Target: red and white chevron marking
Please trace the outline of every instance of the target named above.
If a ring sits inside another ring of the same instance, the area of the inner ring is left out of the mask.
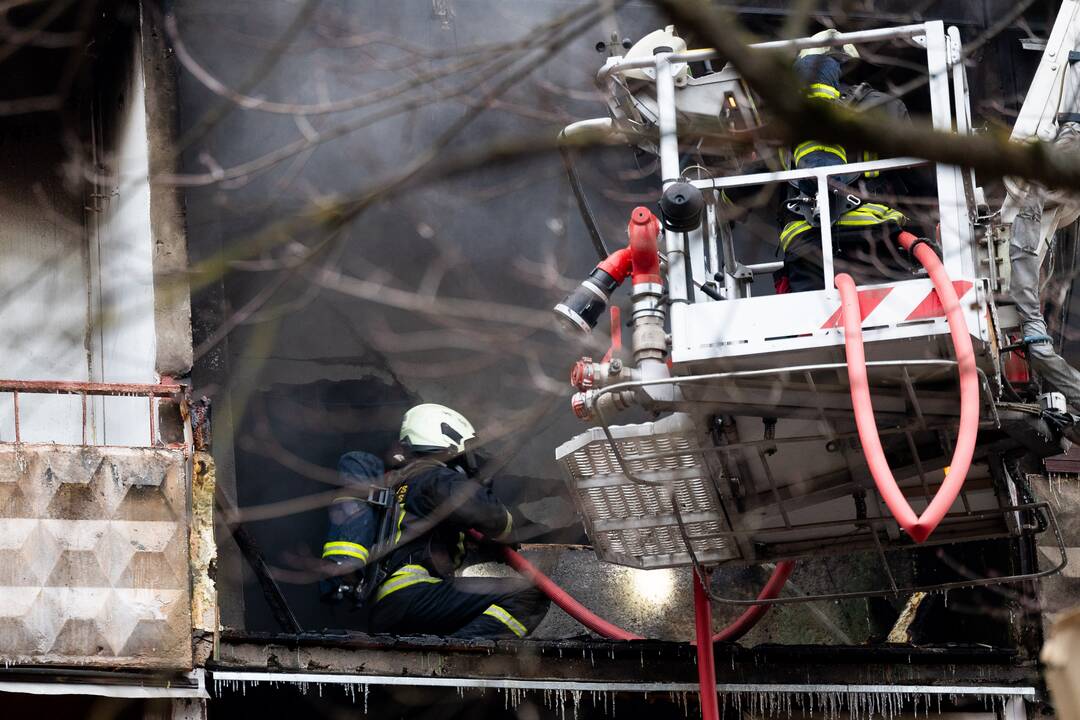
[[[896,323],[945,317],[945,311],[936,291],[932,289],[927,293],[924,288],[914,288],[903,284],[898,286],[861,289],[858,294],[863,325],[891,325]],[[824,329],[841,327],[841,310],[839,306],[820,327]],[[973,286],[972,282],[965,280],[959,280],[952,283],[959,299],[963,299]]]

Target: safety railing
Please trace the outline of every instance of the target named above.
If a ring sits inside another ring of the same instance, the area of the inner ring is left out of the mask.
[[[985,586],[1032,581],[1060,573],[1068,564],[1068,553],[1060,527],[1050,502],[1041,501],[999,507],[987,510],[951,512],[944,517],[941,527],[947,529],[949,525],[970,521],[1005,519],[1010,515],[1025,516],[1029,521],[1019,525],[1017,537],[1034,536],[1048,529],[1052,530],[1058,557],[1056,563],[1048,568],[1004,575],[978,576],[968,568],[953,568],[956,573],[965,576],[960,580],[899,588],[892,572],[886,553],[913,552],[917,547],[885,547],[880,539],[881,528],[896,523],[892,518],[873,517],[857,520],[859,527],[846,535],[846,542],[852,543],[861,535],[869,535],[889,586],[885,588],[829,593],[793,595],[768,599],[739,599],[720,596],[710,591],[710,598],[716,602],[740,606],[789,604],[819,601],[848,600],[875,597],[900,597],[918,592],[934,593]],[[689,533],[686,523],[680,522],[686,547],[696,568],[701,567],[693,551],[694,542],[724,537],[748,536],[755,531],[739,530],[702,534]],[[994,539],[1001,535],[988,533],[983,535],[932,540],[924,543],[919,547],[938,546],[955,543]],[[854,523],[848,519],[814,523],[806,527],[849,527]],[[675,510],[677,516],[679,511],[676,503]]]
[[[941,20],[920,24],[839,34],[826,41],[809,38],[761,43],[753,46],[758,49],[785,50],[907,39],[925,48],[932,125],[937,132],[970,132],[966,86],[959,35],[952,29],[947,33]],[[631,69],[653,69],[656,86],[658,145],[662,181],[665,187],[682,179],[677,130],[676,88],[672,65],[712,60],[721,56],[715,49],[701,49],[675,53],[658,53],[652,57],[639,60],[613,58],[599,71],[598,82],[604,82]],[[971,176],[958,167],[938,164],[936,168],[940,238],[946,269],[955,278],[973,276],[977,267],[968,210]],[[692,181],[698,188],[717,188],[814,178],[817,182],[817,204],[820,214],[820,230],[825,276],[825,293],[833,296],[832,221],[830,215],[828,177],[855,172],[895,170],[926,163],[912,158],[895,158],[799,171],[786,171],[741,177]],[[667,230],[663,248],[668,258],[668,292],[674,328],[689,300],[686,265],[693,261],[685,255],[683,233]],[[951,91],[950,81],[956,84],[955,93]],[[733,256],[726,247],[725,258]]]
[[[649,480],[637,477],[617,449],[611,426],[600,401],[601,396],[625,391],[664,386],[670,386],[677,389],[684,386],[718,383],[738,383],[749,379],[785,376],[803,376],[809,378],[810,372],[847,370],[847,363],[819,363],[814,364],[649,379],[619,382],[598,389],[593,401],[599,426],[612,449],[616,462],[629,480],[642,484],[653,484]],[[871,361],[866,363],[867,368],[900,368],[907,378],[907,370],[915,368],[954,368],[957,361],[941,359],[912,359],[905,360]],[[911,427],[883,428],[881,433],[908,432],[914,429],[927,429],[928,425],[914,386],[909,379],[904,385],[904,391],[914,417]],[[989,380],[984,372],[977,368],[984,405],[989,409],[989,418],[982,423],[987,427],[1001,427]],[[815,403],[822,427],[832,427],[820,403]],[[722,453],[730,451],[726,446],[701,449],[702,453]],[[832,440],[840,436],[834,432],[825,432],[819,437]],[[785,438],[777,438],[767,442],[783,444]],[[812,389],[816,386],[810,378],[806,386]],[[810,438],[793,438],[788,441],[809,440]],[[691,403],[685,398],[680,398],[679,403]]]
[[[779,171],[690,181],[691,184],[703,190],[722,190],[729,188],[759,186],[808,179],[816,180],[816,201],[819,212],[819,232],[822,255],[824,288],[831,291],[834,286],[835,275],[833,238],[834,222],[830,205],[830,178],[845,175],[861,175],[867,172],[885,172],[926,165],[927,161],[917,158],[902,157],[801,169]],[[724,247],[725,256],[735,256],[732,238],[728,232],[722,241],[731,247]],[[754,266],[745,266],[752,271]]]
[[[107,445],[107,442],[96,442],[91,436],[91,426],[94,422],[92,405],[97,399],[116,398],[146,398],[147,447],[163,446],[160,424],[156,421],[161,400],[168,400],[179,404],[184,400],[186,387],[165,376],[160,383],[155,384],[36,380],[10,380],[0,379],[0,395],[10,394],[13,419],[13,439],[0,439],[0,444],[21,443],[25,442],[24,416],[25,396],[37,397],[51,395],[78,397],[81,416],[79,424],[81,429],[80,445]]]

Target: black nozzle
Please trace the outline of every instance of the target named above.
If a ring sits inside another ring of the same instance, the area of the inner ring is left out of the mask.
[[[666,229],[679,232],[688,232],[694,230],[700,225],[704,202],[703,195],[697,187],[685,182],[679,182],[671,185],[664,191],[659,203],[662,223]]]
[[[607,303],[618,284],[611,275],[598,267],[592,271],[589,277],[584,281],[559,304],[554,307],[554,312],[563,327],[572,332],[590,333],[606,309]]]

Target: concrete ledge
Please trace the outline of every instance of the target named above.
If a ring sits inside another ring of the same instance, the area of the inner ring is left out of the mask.
[[[350,633],[335,635],[225,634],[221,636],[218,659],[207,668],[213,672],[254,671],[381,676],[414,679],[418,685],[435,678],[478,680],[540,680],[548,682],[697,684],[695,648],[687,643],[580,641],[466,641],[427,637],[398,638]],[[749,649],[730,644],[716,645],[718,682],[733,685],[812,685],[1037,687],[1040,679],[1034,663],[1023,659],[1017,651],[971,646],[917,648],[901,646],[759,646]]]

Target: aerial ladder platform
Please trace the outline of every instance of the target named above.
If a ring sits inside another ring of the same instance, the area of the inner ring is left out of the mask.
[[[566,146],[601,136],[635,146],[659,158],[658,220],[648,208],[636,209],[628,227],[629,247],[615,249],[593,222],[572,165],[569,172],[602,263],[556,311],[567,326],[588,332],[597,325],[619,282],[632,279],[632,342],[601,359],[581,358],[572,371],[573,412],[592,426],[559,446],[555,453],[600,560],[645,569],[691,565],[703,575],[714,566],[779,562],[865,551],[879,556],[886,584],[828,594],[768,598],[773,603],[937,590],[1031,579],[1061,571],[1067,559],[1051,506],[1035,498],[1024,476],[1030,466],[1068,447],[1063,435],[1074,421],[1060,395],[1009,384],[1020,328],[1009,293],[1008,226],[1025,185],[1010,180],[1004,206],[993,212],[972,170],[913,157],[890,157],[810,169],[751,168],[725,136],[754,130],[766,110],[731,65],[695,78],[688,67],[718,60],[714,49],[690,50],[668,33],[669,48],[644,47],[608,57],[597,77],[608,103],[608,116],[571,124],[561,134]],[[836,284],[828,188],[838,176],[895,172],[929,165],[936,182],[937,254],[906,278],[859,286],[844,293]],[[726,190],[775,187],[808,180],[816,182],[825,290],[777,294],[758,280],[778,269],[723,211]],[[825,42],[811,38],[761,43],[758,48],[794,51],[826,45],[894,45],[916,50],[924,60],[932,129],[964,136],[974,133],[960,31],[935,21],[841,34]],[[1029,537],[1047,532],[1054,536],[1061,560],[1011,574],[905,587],[890,571],[889,555],[934,545]],[[1012,137],[1050,140],[1080,104],[1076,58],[1080,58],[1080,13],[1077,1],[1064,1]],[[923,520],[960,459],[965,422],[972,440],[968,469],[930,530],[897,514],[897,501]],[[851,341],[859,333],[873,415],[856,419],[860,404]],[[1076,217],[1064,202],[1044,215],[1044,247]],[[648,422],[618,422],[635,408],[652,416]],[[894,481],[893,495],[878,473],[884,462]],[[881,446],[877,468],[868,436]]]

